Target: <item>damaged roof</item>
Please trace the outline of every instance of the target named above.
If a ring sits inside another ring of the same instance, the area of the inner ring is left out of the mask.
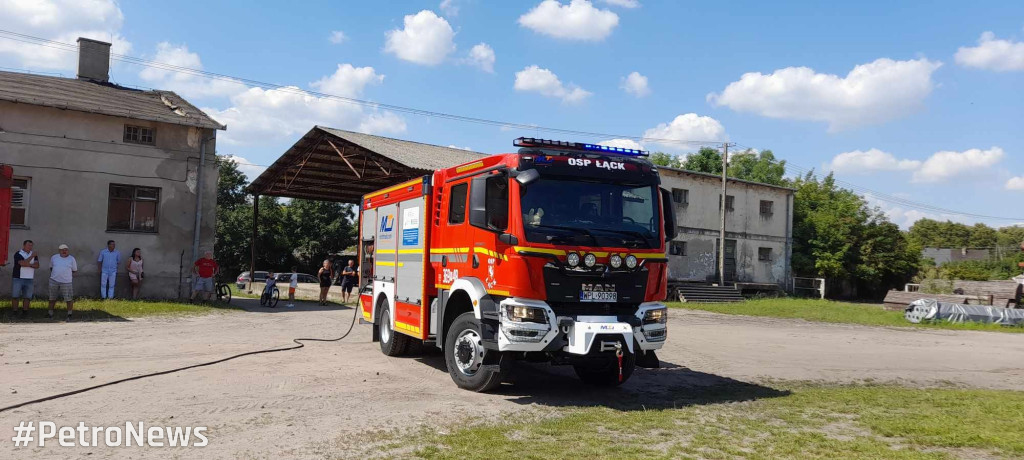
[[[14,72],[0,71],[0,100],[47,107],[180,125],[223,130],[227,127],[219,123],[172,91],[134,89],[109,83],[100,83],[84,80]]]

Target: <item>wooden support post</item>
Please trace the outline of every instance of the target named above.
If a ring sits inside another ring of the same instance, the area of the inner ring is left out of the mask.
[[[253,294],[253,287],[255,276],[255,262],[257,247],[257,243],[256,243],[258,227],[259,205],[259,200],[260,196],[257,194],[253,194],[253,219],[252,224],[251,247],[248,294]]]

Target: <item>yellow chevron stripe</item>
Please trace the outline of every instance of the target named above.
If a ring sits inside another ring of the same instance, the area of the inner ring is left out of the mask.
[[[422,182],[422,178],[417,178],[385,189],[374,192],[370,194],[364,195],[364,199],[368,199],[397,190],[412,186]]]
[[[489,294],[505,296],[509,296],[510,292],[506,290],[489,290],[485,291]]]
[[[470,248],[466,247],[464,248],[434,248],[430,250],[430,254],[446,254],[457,253],[455,254],[464,253],[468,253]]]
[[[556,249],[541,248],[535,247],[515,246],[513,249],[518,252],[521,251],[525,251],[557,255],[565,255],[567,251]]]
[[[397,321],[395,323],[395,329],[404,331],[412,333],[419,335],[420,333],[420,328],[417,326],[408,325]]]
[[[461,173],[467,171],[478,168],[483,166],[483,161],[476,161],[476,162],[461,166],[457,167],[456,170],[457,173]]]
[[[507,261],[507,256],[506,256],[495,251],[490,250],[486,248],[479,247],[475,247],[473,252],[484,254],[490,257],[496,258]]]

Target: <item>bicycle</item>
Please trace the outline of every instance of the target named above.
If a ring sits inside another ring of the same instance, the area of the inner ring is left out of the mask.
[[[218,281],[215,288],[216,300],[217,302],[226,304],[230,304],[232,297],[231,287],[226,283]]]
[[[261,295],[260,300],[260,305],[266,307],[272,308],[276,308],[278,302],[280,297],[280,293],[279,289],[274,285],[271,290],[264,289]]]

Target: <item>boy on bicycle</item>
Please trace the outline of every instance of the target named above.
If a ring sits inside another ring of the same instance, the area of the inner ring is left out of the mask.
[[[276,274],[272,272],[268,272],[265,286],[263,294],[269,298],[272,296],[273,290],[276,285]]]

